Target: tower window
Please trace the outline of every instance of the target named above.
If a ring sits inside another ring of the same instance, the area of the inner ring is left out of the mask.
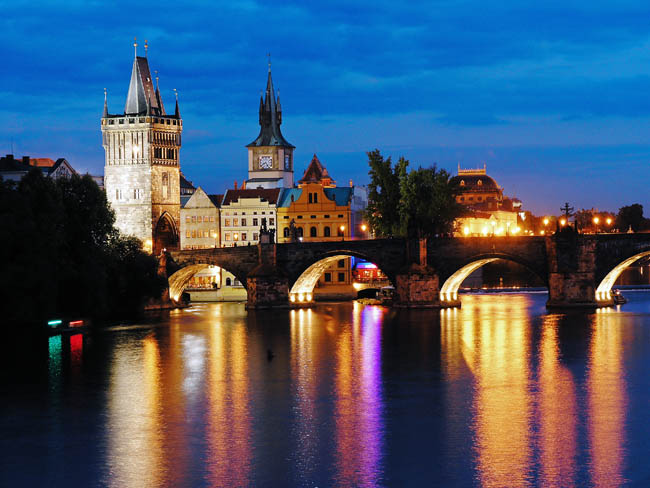
[[[331,230],[329,226],[325,226],[324,229],[324,236],[326,237],[330,237],[331,235]]]
[[[317,237],[317,228],[314,226],[313,225],[310,229],[310,237]]]
[[[168,172],[163,172],[162,177],[162,195],[164,199],[168,199],[169,189],[169,176]]]

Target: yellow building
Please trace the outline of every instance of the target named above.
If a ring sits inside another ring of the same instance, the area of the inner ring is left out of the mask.
[[[298,188],[284,189],[277,204],[278,228],[277,242],[286,242],[331,241],[349,239],[351,234],[351,207],[352,187],[338,187],[315,155],[298,184]],[[352,287],[350,258],[341,260],[326,270],[316,286],[314,296],[322,298],[347,298],[355,294]]]
[[[516,235],[521,232],[517,219],[521,204],[520,200],[504,197],[503,190],[494,179],[487,175],[485,166],[481,169],[464,169],[458,168],[458,175],[450,179],[450,184],[457,185],[459,191],[456,198],[458,203],[462,204],[468,208],[469,212],[467,216],[457,219],[456,224],[455,234],[463,236],[495,236]]]

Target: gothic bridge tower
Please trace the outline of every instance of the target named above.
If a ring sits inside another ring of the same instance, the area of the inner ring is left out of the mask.
[[[107,105],[106,94],[101,125],[105,155],[104,182],[108,200],[115,213],[117,227],[124,235],[132,235],[142,240],[144,247],[157,255],[164,248],[177,250],[179,243],[180,217],[180,172],[179,153],[181,145],[182,121],[180,117],[177,96],[174,115],[167,115],[160,94],[157,75],[155,89],[153,84],[146,54],[147,44],[145,40],[145,57],[137,56],[137,43],[127,98],[123,114],[109,114]]]
[[[295,147],[285,140],[281,132],[280,127],[282,120],[282,111],[279,94],[276,98],[271,75],[271,66],[269,62],[266,90],[264,96],[260,96],[259,115],[260,133],[254,141],[247,145],[248,151],[248,173],[247,188],[293,188],[293,151]]]

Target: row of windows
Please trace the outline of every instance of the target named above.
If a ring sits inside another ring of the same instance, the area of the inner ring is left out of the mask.
[[[324,214],[322,218],[329,219],[330,217],[330,215],[328,214]],[[316,219],[317,217],[317,215],[310,215],[311,220],[312,219]],[[344,218],[344,214],[340,214],[336,216],[339,218]],[[298,219],[303,219],[303,215],[299,215],[295,217]],[[286,215],[282,218],[287,219],[291,218],[289,217],[291,216]]]
[[[224,212],[224,215],[229,216],[230,216],[230,212]],[[255,211],[251,214],[254,215],[258,215],[258,213],[259,212]],[[265,211],[261,211],[261,215],[266,215],[266,213]],[[233,215],[236,216],[238,215],[238,212],[233,212]],[[246,212],[241,212],[241,215],[247,215]],[[273,215],[273,213],[269,211],[269,215]]]
[[[245,232],[241,232],[243,233],[232,233],[232,240],[236,242],[237,241],[247,241],[249,233]],[[231,241],[231,234],[230,232],[226,232],[225,234],[224,232],[224,240],[227,241]],[[252,235],[252,241],[257,241],[259,236],[257,232],[253,232]]]
[[[473,201],[474,199],[474,197],[473,196],[469,196],[467,199],[467,201]],[[476,201],[483,201],[483,197],[479,196],[478,195]],[[465,202],[465,197],[461,196],[460,198],[459,196],[459,201],[463,202],[464,200]]]
[[[163,119],[153,118],[154,123],[158,123],[170,125],[180,125],[180,121],[173,119]],[[138,120],[139,123],[145,123],[145,117],[139,117]],[[109,119],[108,124],[113,126],[115,123],[115,119]],[[134,118],[129,118],[127,123],[135,123],[136,119]],[[118,124],[124,124],[126,119],[118,119]]]
[[[177,156],[177,149],[154,147],[153,150],[153,154],[154,158],[161,159],[171,159],[175,160]]]
[[[186,215],[185,222],[188,223],[192,223],[211,222],[215,222],[215,217],[214,215],[208,216],[200,216],[193,215],[195,216]]]
[[[332,280],[332,273],[326,272],[323,276],[324,282],[328,283],[333,281]],[[337,278],[338,276],[338,282],[345,282],[345,273],[343,273],[339,272]]]
[[[133,189],[132,196],[133,199],[140,199],[144,198],[144,190],[142,189]],[[117,200],[122,200],[125,198],[121,189],[116,189],[115,194],[116,201]]]
[[[208,230],[186,230],[186,238],[204,238],[211,237],[216,238],[217,234],[216,229],[212,229]]]
[[[237,227],[241,225],[243,227],[247,226],[250,221],[246,218],[232,218],[232,226]],[[252,218],[252,226],[259,226],[260,222],[258,218]],[[224,221],[224,227],[231,227],[231,219],[226,218]],[[271,226],[275,225],[275,218],[269,218],[267,223]],[[267,218],[261,218],[261,224],[265,224],[267,222]]]
[[[312,226],[309,230],[309,237],[318,237],[318,227]],[[331,229],[328,225],[323,228],[323,237],[331,237]],[[304,232],[303,227],[296,227],[297,237],[304,237]],[[286,238],[290,237],[290,227],[284,227],[283,232],[283,236]],[[344,237],[344,231],[339,228],[337,231],[337,237]]]

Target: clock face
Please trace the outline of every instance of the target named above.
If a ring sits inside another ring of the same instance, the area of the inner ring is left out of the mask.
[[[272,165],[272,156],[260,156],[259,159],[259,164],[260,168],[265,169],[271,169]]]
[[[285,155],[284,168],[285,170],[289,170],[290,168],[290,157],[289,155]]]

